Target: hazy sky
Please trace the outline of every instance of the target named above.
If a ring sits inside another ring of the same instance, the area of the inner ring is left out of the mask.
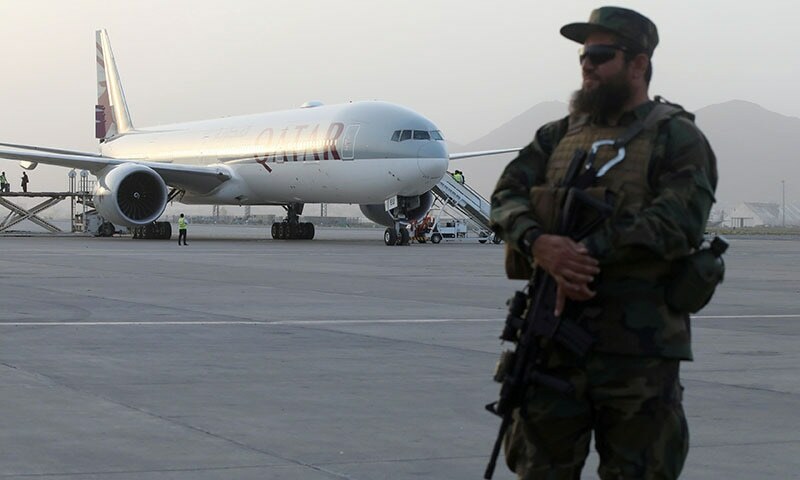
[[[590,11],[602,3],[583,1],[467,1],[407,0],[401,2],[340,0],[242,1],[0,0],[0,59],[0,138],[9,141],[94,151],[93,120],[96,93],[94,29],[108,28],[134,124],[140,126],[293,108],[311,99],[330,104],[365,99],[382,99],[407,106],[429,117],[453,142],[470,142],[541,101],[566,100],[579,83],[577,45],[557,33],[564,23],[587,20]],[[796,95],[800,65],[794,32],[800,9],[795,2],[781,0],[741,3],[717,0],[618,1],[614,4],[636,9],[657,23],[661,40],[653,59],[655,73],[650,94],[660,94],[692,110],[733,99],[749,100],[781,114],[800,117],[800,95]]]

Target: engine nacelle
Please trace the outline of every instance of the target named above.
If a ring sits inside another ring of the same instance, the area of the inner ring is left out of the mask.
[[[401,197],[401,207],[405,207],[405,217],[409,222],[421,220],[429,212],[434,200],[434,196],[431,190],[417,197]],[[392,217],[386,210],[384,204],[364,204],[359,206],[362,213],[370,220],[381,225],[388,226],[394,226],[394,221]]]
[[[143,165],[132,163],[125,163],[114,167],[106,173],[98,177],[98,181],[94,194],[94,203],[97,210],[106,220],[118,225],[137,226],[150,224],[159,218],[167,206],[167,187],[161,176],[152,169]]]

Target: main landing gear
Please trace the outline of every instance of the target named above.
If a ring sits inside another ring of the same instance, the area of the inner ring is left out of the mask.
[[[131,228],[132,238],[137,239],[156,239],[167,240],[171,238],[172,228],[170,222],[153,222],[153,223],[141,226],[133,227]]]
[[[283,206],[287,213],[287,218],[282,222],[273,223],[271,229],[271,234],[273,239],[288,240],[293,240],[297,239],[310,240],[314,238],[315,230],[313,223],[307,222],[299,222],[299,217],[303,210],[304,204],[298,203],[291,204]]]

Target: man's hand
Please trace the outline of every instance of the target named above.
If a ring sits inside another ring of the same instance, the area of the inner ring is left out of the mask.
[[[557,281],[557,293],[555,315],[560,315],[563,309],[566,298],[577,301],[585,301],[595,296],[595,292],[589,289],[588,285],[600,271],[597,260],[590,256],[585,246],[563,236],[544,234],[537,239],[532,247],[532,255],[538,265],[545,269]]]

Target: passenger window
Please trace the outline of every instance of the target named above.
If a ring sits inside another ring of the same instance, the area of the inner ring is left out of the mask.
[[[437,130],[431,132],[431,138],[432,136],[433,140],[442,141],[444,140],[443,135],[442,137],[441,131]]]
[[[400,141],[408,140],[412,138],[412,130],[403,130],[401,134]]]
[[[392,137],[391,136],[391,141],[395,141],[395,142],[399,141],[400,137],[400,130],[396,130],[395,132],[394,130]]]
[[[428,131],[416,130],[414,130],[413,138],[416,140],[430,140],[430,135]]]

